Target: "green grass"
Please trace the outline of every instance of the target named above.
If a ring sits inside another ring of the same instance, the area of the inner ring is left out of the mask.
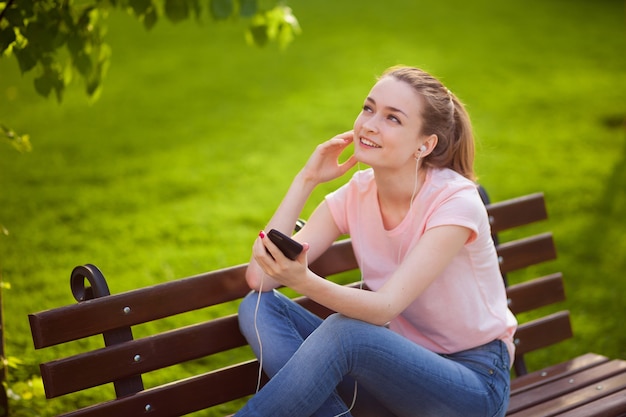
[[[626,108],[624,12],[622,1],[517,1],[502,3],[483,1],[400,2],[349,1],[320,3],[291,0],[290,4],[299,18],[304,32],[287,50],[250,48],[243,41],[242,24],[160,23],[149,33],[131,18],[117,13],[111,17],[107,38],[114,52],[102,99],[90,107],[79,84],[69,90],[61,105],[34,95],[31,76],[21,77],[13,60],[0,60],[0,119],[32,137],[34,152],[19,155],[6,146],[0,149],[0,221],[11,233],[0,237],[0,275],[13,288],[3,293],[6,353],[31,365],[58,353],[33,351],[26,314],[73,302],[68,283],[72,267],[91,262],[102,269],[114,293],[248,261],[252,241],[271,214],[292,178],[317,143],[350,127],[374,79],[386,67],[400,62],[423,67],[441,78],[466,104],[474,122],[478,141],[477,170],[494,201],[543,190],[551,219],[532,229],[554,231],[559,258],[532,271],[538,273],[563,271],[575,338],[528,358],[534,368],[589,351],[626,359],[625,302],[626,137],[624,127]],[[50,409],[68,409],[86,400],[76,396],[50,402]],[[168,379],[211,364],[202,362],[170,370]],[[320,187],[306,213],[339,182]],[[103,396],[100,389],[87,395]]]

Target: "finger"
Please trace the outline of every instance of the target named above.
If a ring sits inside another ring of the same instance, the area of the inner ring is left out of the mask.
[[[270,239],[267,236],[263,231],[258,235],[265,248],[266,253],[275,263],[279,263],[283,261],[288,259],[286,255],[282,252],[280,248]],[[269,262],[269,261],[266,256],[266,261]]]
[[[354,135],[353,130],[350,130],[337,135],[327,141],[328,143],[337,144],[341,144],[350,143],[353,141]]]
[[[297,256],[296,261],[297,261],[304,264],[305,265],[307,265],[307,253],[310,248],[310,246],[308,243],[304,242],[302,243],[303,249],[299,255]]]
[[[269,239],[267,237],[266,233],[262,230],[259,234],[259,239],[263,245],[264,247],[265,253],[268,255],[272,255],[272,250],[271,246],[273,246],[273,242]]]
[[[260,244],[255,246],[255,257],[257,260],[257,262],[264,263],[268,262],[268,257],[275,258],[272,254],[271,250],[268,246],[274,244],[266,236],[265,231],[260,231],[257,241]]]
[[[336,138],[340,139],[346,144],[352,143],[354,140],[354,134],[353,130],[352,130],[345,132],[336,136]]]
[[[337,137],[343,139],[348,139],[351,141],[353,140],[354,136],[354,132],[351,128],[351,130],[344,132],[336,136]]]
[[[348,159],[341,164],[340,163],[340,167],[343,173],[347,172],[350,169],[356,165],[358,161],[353,153]]]

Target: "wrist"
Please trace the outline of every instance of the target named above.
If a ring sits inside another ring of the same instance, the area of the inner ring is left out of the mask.
[[[294,185],[298,186],[298,187],[306,192],[311,192],[319,183],[315,174],[316,173],[310,173],[303,169],[298,173],[294,179]]]
[[[297,292],[306,296],[310,296],[314,294],[315,290],[316,280],[319,277],[314,274],[311,270],[307,268],[304,274],[299,277],[296,282],[291,288]]]

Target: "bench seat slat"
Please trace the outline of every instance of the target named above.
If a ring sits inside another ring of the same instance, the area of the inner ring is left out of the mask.
[[[514,314],[526,312],[561,301],[565,301],[565,294],[562,275],[560,272],[518,284],[512,285],[507,288],[507,294],[509,301],[509,307]]]
[[[497,246],[497,251],[500,261],[500,270],[504,274],[515,271],[532,265],[551,260],[556,259],[556,251],[551,233],[543,233],[534,236],[503,243]]]
[[[529,195],[487,205],[487,211],[490,217],[490,221],[492,233],[497,233],[520,226],[547,219],[547,214],[544,197],[543,193],[535,193]]]
[[[517,393],[511,395],[508,412],[513,414],[518,411],[529,408],[546,401],[548,399],[559,398],[569,393],[589,386],[593,384],[598,385],[602,381],[621,373],[622,374],[626,373],[626,362],[615,360],[616,361],[606,362],[597,366],[579,372],[573,375],[566,376],[526,391]]]
[[[560,417],[587,417],[591,416],[614,417],[624,417],[626,414],[626,387],[624,389],[602,398],[601,401],[593,401],[575,409],[570,410],[564,413],[559,414]]]
[[[52,398],[128,377],[145,373],[241,346],[247,343],[239,331],[236,315],[232,315],[131,341],[116,345],[41,364],[40,367],[47,398]]]
[[[64,414],[59,417],[96,417],[129,416],[172,417],[187,414],[227,402],[253,394],[256,389],[259,365],[257,360],[252,360],[245,363],[181,380],[173,383],[149,389],[133,395],[102,403]],[[148,406],[149,412],[145,412]]]
[[[626,385],[626,371],[622,373],[603,379],[579,389],[540,403],[531,407],[509,414],[509,417],[534,417],[538,416],[547,417],[555,416],[589,403],[596,401],[614,393],[623,390]]]
[[[609,360],[607,357],[593,353],[588,353],[565,362],[559,363],[525,375],[514,378],[511,382],[511,391],[512,395],[519,393],[562,377],[568,376],[603,363]]]
[[[571,327],[569,311],[561,311],[544,317],[521,324],[518,328],[514,337],[516,342],[516,355],[522,355],[541,348],[549,346],[572,337],[573,335]]]

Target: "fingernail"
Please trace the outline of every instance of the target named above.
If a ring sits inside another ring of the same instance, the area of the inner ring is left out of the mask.
[[[262,229],[259,233],[259,237],[262,239],[265,238],[265,234],[263,230]]]

